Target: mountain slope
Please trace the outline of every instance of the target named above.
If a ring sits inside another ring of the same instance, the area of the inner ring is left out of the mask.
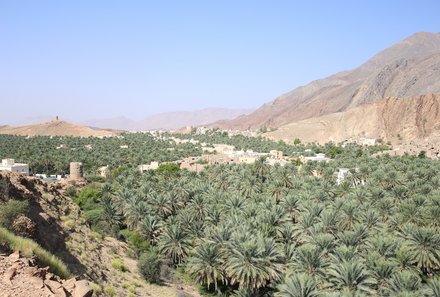
[[[54,120],[46,123],[32,125],[22,126],[0,126],[0,134],[7,134],[29,136],[70,136],[89,137],[91,136],[96,137],[113,136],[119,134],[119,131],[110,130],[94,129],[87,127],[74,124],[63,121],[58,120]]]
[[[237,109],[215,108],[208,108],[194,111],[182,111],[168,112],[151,115],[140,121],[134,121],[124,117],[120,117],[105,119],[94,119],[83,122],[86,126],[105,128],[126,130],[135,131],[140,131],[161,129],[168,130],[175,130],[189,126],[199,126],[208,124],[216,121],[233,119],[239,116],[251,113],[254,110],[246,109]]]
[[[342,72],[326,78],[314,81],[307,85],[300,87],[277,98],[273,101],[265,104],[254,112],[231,121],[223,121],[210,125],[224,128],[239,129],[259,128],[263,126],[276,128],[293,122],[343,111],[349,108],[390,96],[395,97],[407,97],[440,92],[440,33],[417,33],[377,54],[364,64],[351,71]]]
[[[186,126],[198,126],[207,124],[215,121],[232,119],[245,114],[249,114],[253,110],[245,109],[237,109],[215,108],[207,108],[202,110],[190,111],[182,111],[162,113],[148,117],[139,123],[138,127],[144,130],[153,129],[162,129],[173,130],[185,127]]]
[[[408,143],[412,141],[416,142],[425,141],[432,143],[440,143],[440,94],[430,94],[409,98],[400,98],[390,97],[349,109],[347,111],[330,114],[324,116],[307,119],[282,126],[275,131],[265,134],[270,138],[290,141],[297,137],[306,142],[317,142],[324,143],[330,141],[338,142],[350,139],[369,138],[389,140],[391,141],[399,138]]]
[[[98,119],[91,119],[80,123],[90,127],[94,127],[106,129],[127,130],[136,130],[137,128],[137,122],[128,118],[124,117],[114,117],[116,118]]]

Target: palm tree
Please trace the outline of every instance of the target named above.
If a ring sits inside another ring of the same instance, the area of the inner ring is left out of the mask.
[[[367,271],[363,264],[357,261],[352,261],[348,262],[342,262],[336,263],[330,268],[328,272],[330,276],[330,280],[333,285],[336,289],[343,290],[350,292],[360,291],[371,294],[374,292],[373,288],[376,283],[375,279],[371,275],[369,271]]]
[[[142,197],[138,194],[131,194],[125,202],[123,208],[123,213],[125,217],[128,229],[135,229],[144,216],[150,212],[148,205],[143,201]]]
[[[101,214],[101,219],[105,221],[108,225],[112,233],[119,231],[114,229],[119,227],[119,225],[121,221],[121,216],[117,211],[113,204],[111,197],[106,195],[106,196],[102,197],[100,201],[103,210]]]
[[[318,286],[314,279],[310,275],[302,273],[296,273],[289,276],[282,284],[277,287],[278,291],[274,296],[277,297],[316,297],[320,296],[318,289],[317,291]]]
[[[160,194],[151,199],[152,209],[162,218],[164,219],[171,215],[173,211],[172,203],[167,194]]]
[[[287,212],[293,223],[296,223],[297,221],[298,216],[300,212],[300,201],[298,197],[291,194],[288,194],[281,199],[281,205]]]
[[[216,291],[218,291],[217,278],[222,274],[223,266],[222,268],[223,262],[222,255],[221,251],[215,243],[209,242],[204,242],[192,250],[191,256],[188,259],[187,266],[187,270],[195,279],[199,284],[207,284],[208,290],[212,282]]]
[[[430,274],[432,271],[440,268],[440,252],[438,248],[440,244],[440,236],[437,230],[433,228],[427,227],[417,227],[410,229],[406,236],[408,240],[407,245],[409,249],[413,256],[413,260],[416,265],[426,274]],[[403,232],[405,233],[405,229]]]
[[[261,237],[258,242],[261,247],[261,257],[265,265],[265,269],[268,275],[268,281],[278,281],[281,277],[281,276],[285,269],[283,261],[283,257],[280,251],[280,246],[276,243],[274,239],[271,238]]]
[[[160,234],[162,229],[162,225],[160,221],[155,217],[151,215],[145,215],[143,219],[139,222],[138,226],[139,232],[151,243],[149,244],[155,245]]]
[[[261,253],[261,249],[256,240],[249,240],[244,242],[237,242],[228,252],[226,256],[225,271],[232,284],[238,284],[240,288],[259,288],[265,286],[270,277],[265,267],[267,263],[263,259]]]
[[[323,277],[325,274],[325,270],[328,264],[323,252],[319,249],[309,244],[305,244],[297,249],[295,254],[294,261],[290,265],[295,272],[305,273],[312,276],[319,277]]]
[[[385,259],[380,256],[379,253],[371,253],[367,261],[367,265],[370,270],[377,281],[379,288],[386,287],[389,279],[396,270],[397,265],[394,261]]]
[[[427,281],[427,285],[425,289],[425,296],[428,297],[440,297],[440,278],[437,276]]]
[[[388,288],[389,296],[396,296],[402,293],[410,293],[409,297],[410,296],[422,296],[421,292],[417,290],[421,289],[421,280],[416,273],[408,271],[404,271],[402,272],[398,272],[393,275],[389,281]]]
[[[264,158],[260,158],[254,163],[253,170],[257,178],[260,179],[261,182],[265,182],[266,178],[267,179],[270,172],[270,168],[268,164],[267,165]]]
[[[169,224],[164,230],[162,234],[159,238],[159,249],[161,253],[167,257],[172,260],[173,264],[178,264],[182,263],[183,259],[187,256],[191,248],[191,243],[190,239],[187,234],[181,226],[177,224]]]

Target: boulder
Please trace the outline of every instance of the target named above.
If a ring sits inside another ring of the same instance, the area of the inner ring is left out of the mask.
[[[12,228],[15,234],[24,237],[31,238],[35,238],[37,233],[37,229],[36,225],[31,219],[24,215],[21,215],[15,219],[12,225]]]
[[[75,288],[73,292],[72,297],[90,297],[93,295],[93,291],[91,287],[89,285],[88,281],[84,280],[80,280],[75,283]]]

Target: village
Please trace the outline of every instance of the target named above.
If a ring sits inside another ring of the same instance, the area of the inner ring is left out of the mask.
[[[213,144],[200,142],[192,138],[188,139],[182,139],[169,134],[164,131],[145,131],[157,140],[166,141],[172,145],[176,145],[189,143],[201,147],[203,154],[166,162],[152,161],[148,164],[138,164],[137,169],[141,172],[158,169],[160,165],[170,163],[177,164],[181,170],[186,170],[199,173],[203,171],[207,166],[221,164],[225,165],[234,164],[252,164],[261,159],[267,164],[271,166],[285,166],[289,164],[301,165],[311,161],[318,162],[328,162],[332,159],[322,153],[315,154],[312,150],[306,149],[300,152],[292,152],[287,156],[282,151],[276,150],[271,150],[268,152],[259,152],[252,150],[238,150],[232,145],[221,143]],[[47,182],[51,182],[64,179],[70,180],[83,179],[83,173],[82,162],[70,162],[70,174],[62,174],[55,172],[52,174],[31,172],[31,175]],[[30,175],[29,165],[25,163],[19,163],[12,159],[3,159],[0,165],[0,171],[7,171],[26,175]],[[334,173],[336,183],[340,184],[346,176],[357,170],[356,168],[340,168]],[[111,173],[110,166],[106,165],[96,169],[95,175],[106,179]],[[432,145],[432,149],[426,151],[426,157],[437,158],[437,152]],[[391,155],[401,155],[401,151],[398,146],[390,151],[381,152],[380,154],[388,153]],[[121,144],[118,149],[127,150],[131,149],[129,144]],[[195,134],[205,134],[206,130],[203,128],[197,128]],[[65,144],[59,144],[55,149],[69,149]],[[88,150],[94,150],[93,146],[90,144],[83,146]],[[420,153],[419,150],[414,150],[409,151],[413,154]],[[369,141],[363,145],[373,145],[376,143]],[[320,175],[316,172],[311,172],[315,177]],[[123,141],[124,136],[116,136]],[[170,146],[170,150],[175,149]]]

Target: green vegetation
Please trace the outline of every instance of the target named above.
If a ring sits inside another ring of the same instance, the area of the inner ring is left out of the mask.
[[[153,283],[159,284],[160,282],[160,269],[161,261],[159,260],[159,256],[155,250],[152,250],[141,254],[138,261],[138,267],[139,271],[141,274],[148,282]]]
[[[165,164],[161,164],[156,170],[157,173],[160,174],[173,174],[177,173],[180,169],[179,165],[178,165],[174,163],[163,163]]]
[[[108,286],[104,288],[103,291],[105,295],[106,296],[111,297],[116,296],[116,291],[113,287],[109,286]]]
[[[122,272],[125,272],[129,271],[128,267],[123,263],[122,259],[118,258],[116,258],[112,260],[111,264],[113,268]]]
[[[144,238],[144,236],[137,231],[133,231],[126,229],[124,229],[119,232],[120,236],[129,243],[130,247],[134,250],[135,256],[139,256],[140,254],[149,250],[150,246],[149,242]]]
[[[118,218],[116,223],[129,230],[122,232],[127,239],[132,231],[149,243],[149,249],[139,253],[139,271],[151,282],[160,282],[159,273],[166,267],[180,271],[202,286],[201,290],[207,294],[221,293],[227,296],[404,296],[417,296],[436,289],[437,273],[440,269],[440,180],[437,176],[440,166],[435,161],[408,156],[392,158],[387,156],[373,158],[369,154],[376,149],[351,145],[341,148],[331,144],[316,149],[334,153],[335,160],[327,163],[308,162],[300,168],[293,166],[270,166],[260,161],[252,164],[210,166],[200,174],[180,170],[172,175],[149,172],[142,175],[134,171],[126,171],[108,187],[115,189],[109,196]],[[337,168],[353,168],[342,183],[336,184]]]
[[[128,168],[134,168],[140,164],[147,164],[153,161],[165,162],[178,160],[185,157],[202,155],[202,151],[200,147],[189,143],[177,144],[172,141],[157,139],[148,134],[140,133],[125,134],[120,137],[95,138],[65,137],[52,137],[38,136],[30,138],[8,135],[0,135],[0,155],[15,159],[29,164],[31,173],[64,174],[69,173],[69,163],[73,161],[83,162],[84,170],[88,175],[94,175],[99,167],[109,165],[111,171],[124,165]],[[124,145],[128,145],[127,150],[119,147]]]
[[[130,255],[137,258],[139,271],[149,283],[173,282],[177,278],[198,283],[204,295],[221,296],[438,296],[440,263],[440,165],[424,156],[372,157],[375,153],[389,149],[384,145],[365,147],[352,144],[342,146],[332,143],[321,146],[316,144],[302,144],[299,139],[294,139],[294,145],[238,135],[230,137],[224,132],[212,131],[205,135],[176,135],[183,139],[195,139],[209,147],[216,143],[233,144],[236,149],[253,150],[258,152],[283,151],[285,156],[313,155],[321,152],[334,159],[327,163],[293,161],[287,166],[270,166],[262,159],[252,164],[217,165],[209,166],[200,174],[181,169],[174,163],[162,163],[158,170],[141,173],[135,168],[139,164],[155,160],[172,161],[184,156],[201,154],[201,145],[176,145],[170,140],[155,140],[150,136],[141,134],[125,135],[123,139],[67,139],[73,143],[92,140],[108,150],[101,150],[101,155],[85,161],[90,173],[109,156],[116,156],[116,162],[111,164],[111,177],[105,180],[98,179],[78,192],[69,188],[69,194],[84,212],[85,221],[101,236],[112,236],[126,241],[130,247]],[[111,264],[115,270],[125,272],[127,268],[116,254]],[[340,184],[335,180],[339,168],[351,169]],[[123,143],[135,150],[125,149],[117,154],[110,148]],[[142,153],[142,159],[137,150],[139,140],[143,146],[158,149]],[[112,295],[111,287],[103,288],[104,294]],[[60,156],[48,159],[49,164]],[[167,157],[156,158],[161,153]]]
[[[8,229],[10,229],[14,221],[18,216],[27,212],[29,205],[28,201],[21,201],[10,199],[12,200],[9,200],[5,203],[0,205],[0,227],[4,227]]]
[[[24,256],[30,258],[34,256],[36,257],[41,266],[49,266],[51,272],[63,278],[69,278],[70,274],[67,268],[63,262],[57,257],[42,248],[36,243],[29,239],[14,235],[13,233],[4,228],[0,227],[0,244],[5,245],[11,249],[15,251],[19,251]]]

